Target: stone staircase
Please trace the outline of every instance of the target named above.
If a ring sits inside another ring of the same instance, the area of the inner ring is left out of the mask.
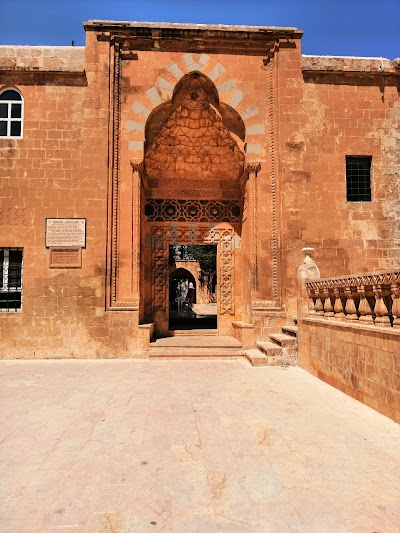
[[[174,336],[153,340],[149,345],[149,358],[153,359],[172,358],[236,358],[244,356],[250,361],[253,366],[284,366],[297,364],[297,326],[283,326],[280,333],[269,334],[269,341],[257,341],[257,348],[249,349],[243,349],[242,343],[237,339],[231,336],[219,336],[215,330],[196,331],[197,335],[190,331],[176,331]]]
[[[149,343],[149,358],[192,358],[197,357],[202,358],[235,358],[243,356],[242,343],[233,337],[227,336],[220,336],[211,333],[199,335],[179,334],[171,337],[161,338]]]
[[[257,341],[257,348],[245,350],[244,353],[253,366],[278,366],[297,365],[297,326],[283,326],[281,329],[282,333],[272,334],[269,335],[269,341]]]

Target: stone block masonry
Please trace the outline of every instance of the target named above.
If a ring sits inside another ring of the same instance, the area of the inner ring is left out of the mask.
[[[0,47],[0,97],[7,88],[20,92],[23,109],[23,137],[0,136],[0,249],[23,249],[22,306],[18,312],[0,312],[0,356],[4,358],[73,358],[142,357],[147,338],[138,326],[148,324],[151,331],[167,334],[168,294],[166,243],[216,244],[218,335],[234,335],[234,322],[250,324],[248,345],[264,340],[296,317],[296,274],[303,246],[314,246],[322,277],[399,267],[400,160],[398,62],[384,59],[301,56],[301,31],[293,28],[188,25],[94,21],[85,23],[86,47]],[[75,268],[56,267],[45,244],[45,218],[86,218],[86,245]],[[371,158],[371,202],[346,201],[346,156],[366,156]],[[176,223],[172,201],[164,220],[147,221],[143,211],[148,201],[167,206],[170,200],[186,202],[188,217]],[[220,202],[235,202],[235,217],[220,219]],[[200,200],[210,213],[209,218],[197,215]],[[6,294],[3,280],[0,295]]]
[[[299,322],[299,365],[321,379],[394,420],[400,423],[400,329],[357,325],[323,319],[307,318]]]

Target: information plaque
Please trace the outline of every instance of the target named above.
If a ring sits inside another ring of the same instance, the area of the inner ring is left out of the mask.
[[[46,218],[46,248],[86,248],[86,219],[82,218]]]
[[[50,268],[81,268],[82,264],[82,248],[60,248],[62,249],[50,248]]]

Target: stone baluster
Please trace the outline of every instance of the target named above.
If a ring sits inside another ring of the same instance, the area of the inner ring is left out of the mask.
[[[393,327],[396,328],[400,328],[400,288],[397,283],[392,283],[391,288],[391,296],[393,300],[392,308],[393,322]]]
[[[391,325],[389,317],[389,313],[383,298],[382,291],[382,286],[379,284],[373,287],[373,291],[376,297],[376,301],[374,311],[376,315],[375,321],[375,325],[378,325],[382,327],[390,327]]]
[[[317,286],[315,296],[316,294],[316,301],[314,307],[314,308],[316,312],[316,317],[324,317],[324,306],[322,301],[323,297],[323,293],[321,288]]]
[[[344,311],[342,302],[339,288],[335,288],[334,291],[335,302],[334,303],[334,318],[338,320],[344,320],[346,317]]]
[[[309,316],[313,316],[316,314],[316,310],[314,308],[314,302],[313,298],[314,294],[311,290],[311,288],[307,287],[308,303],[308,312]]]
[[[360,295],[360,299],[359,310],[361,317],[360,315],[359,321],[364,322],[373,323],[372,311],[369,303],[366,297],[365,285],[360,285],[360,287],[358,287],[358,292]]]
[[[324,317],[330,319],[330,318],[334,318],[334,312],[329,292],[329,287],[325,287],[324,292],[325,299],[324,304]]]
[[[346,298],[347,298],[345,309],[346,315],[346,320],[350,320],[353,321],[358,320],[358,317],[356,305],[355,305],[353,293],[350,286],[346,286],[345,289]]]

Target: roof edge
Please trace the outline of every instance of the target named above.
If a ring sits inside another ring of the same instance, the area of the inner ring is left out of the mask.
[[[222,24],[207,24],[185,23],[154,22],[150,22],[99,20],[95,19],[87,21],[83,23],[85,30],[100,30],[104,31],[106,28],[119,29],[123,30],[144,28],[158,30],[169,29],[177,31],[200,31],[223,32],[228,32],[232,33],[237,32],[279,34],[285,34],[296,35],[301,38],[303,31],[293,27],[263,26],[226,25]]]

